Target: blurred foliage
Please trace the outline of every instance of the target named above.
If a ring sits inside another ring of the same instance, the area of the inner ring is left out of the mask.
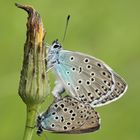
[[[139,140],[140,136],[140,125],[138,124],[140,115],[140,109],[137,108],[140,106],[140,97],[139,93],[140,89],[140,73],[140,30],[140,0],[117,0],[119,1],[111,0],[76,0],[78,1],[70,0],[35,0],[37,1],[29,0],[17,0],[19,3],[32,5],[41,15],[47,32],[46,37],[46,42],[50,44],[53,40],[57,38],[61,41],[63,36],[66,18],[69,13],[71,17],[66,38],[63,44],[65,49],[78,51],[86,53],[102,59],[108,64],[126,80],[129,86],[128,90],[125,96],[116,102],[97,109],[102,119],[100,130],[94,133],[78,135],[71,135],[57,134],[46,132],[39,138],[35,133],[33,139],[36,140],[44,140],[46,136],[49,140],[53,139],[68,140],[74,139],[81,140],[94,140],[92,139],[101,140],[105,139],[112,140],[125,140],[123,139],[132,140]],[[3,1],[5,0],[0,0],[0,75],[0,108],[1,112],[0,117],[0,140],[17,140],[22,139],[26,114],[24,105],[17,93],[19,81],[19,77],[23,58],[23,47],[26,36],[26,21],[27,15],[21,10],[17,9],[14,5],[15,1],[11,0]],[[50,94],[43,106],[44,110],[50,103],[53,96]],[[51,74],[51,84],[53,85],[54,78]]]

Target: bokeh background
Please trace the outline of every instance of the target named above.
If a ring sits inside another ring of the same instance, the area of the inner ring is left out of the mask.
[[[71,135],[57,134],[46,132],[39,138],[34,132],[33,140],[45,140],[46,138],[50,140],[69,140],[73,139],[82,140],[105,140],[103,139],[112,140],[139,140],[140,138],[140,83],[140,0],[63,0],[17,0],[16,2],[23,4],[30,4],[41,14],[47,34],[46,37],[46,42],[50,44],[53,40],[57,38],[61,41],[63,37],[65,22],[67,15],[71,13],[71,17],[66,38],[63,44],[65,49],[83,52],[94,56],[103,60],[108,64],[127,81],[129,87],[125,96],[116,102],[96,109],[99,112],[102,119],[100,130],[94,133],[77,135]],[[15,1],[11,0],[0,0],[0,140],[21,140],[23,135],[26,112],[25,106],[17,93],[18,89],[19,79],[23,56],[23,47],[26,37],[26,22],[27,14],[14,6]],[[51,100],[53,95],[49,94],[45,103],[45,107],[50,104],[50,98]],[[51,79],[55,78],[51,75]],[[52,79],[51,83],[53,83]]]

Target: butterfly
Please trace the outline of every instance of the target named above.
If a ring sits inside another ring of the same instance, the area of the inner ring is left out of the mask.
[[[106,64],[102,61],[94,57],[78,52],[64,50],[58,40],[55,40],[49,48],[47,52],[48,53],[47,62],[47,66],[48,70],[52,68],[57,77],[56,84],[53,91],[52,92],[54,96],[58,99],[62,98],[61,97],[61,94],[66,90],[67,90],[69,95],[76,99],[92,106],[92,107],[96,107],[104,105],[112,102],[120,98],[125,93],[127,89],[127,85],[123,78],[121,77],[115,72]]]
[[[37,129],[38,127],[37,134],[40,135],[44,131],[42,130],[46,130],[57,133],[66,133],[77,134],[93,132],[99,129],[100,127],[100,119],[99,115],[91,106],[87,104],[87,105],[83,103],[76,99],[69,96],[65,96],[65,97],[58,100],[55,100],[49,108],[45,112],[38,116],[37,123]]]

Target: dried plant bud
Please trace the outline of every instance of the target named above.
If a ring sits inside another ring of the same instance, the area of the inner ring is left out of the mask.
[[[21,72],[19,88],[19,94],[23,101],[28,105],[33,105],[42,103],[44,101],[47,94],[47,86],[46,67],[46,62],[44,58],[46,58],[46,50],[44,44],[45,31],[44,30],[42,21],[40,16],[33,8],[29,6],[16,4],[17,7],[23,9],[28,12],[27,31],[27,37],[26,42],[24,48],[24,55],[23,64]]]

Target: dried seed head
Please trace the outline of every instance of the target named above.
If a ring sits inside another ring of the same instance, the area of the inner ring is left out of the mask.
[[[16,4],[16,6],[28,12],[27,31],[27,37],[26,42],[24,48],[24,53],[23,64],[21,72],[19,88],[19,94],[23,101],[28,105],[35,104],[39,104],[43,102],[44,101],[47,94],[47,86],[46,67],[46,63],[44,59],[46,56],[46,52],[44,44],[44,38],[45,34],[42,21],[39,14],[31,7],[29,6],[27,6]]]

